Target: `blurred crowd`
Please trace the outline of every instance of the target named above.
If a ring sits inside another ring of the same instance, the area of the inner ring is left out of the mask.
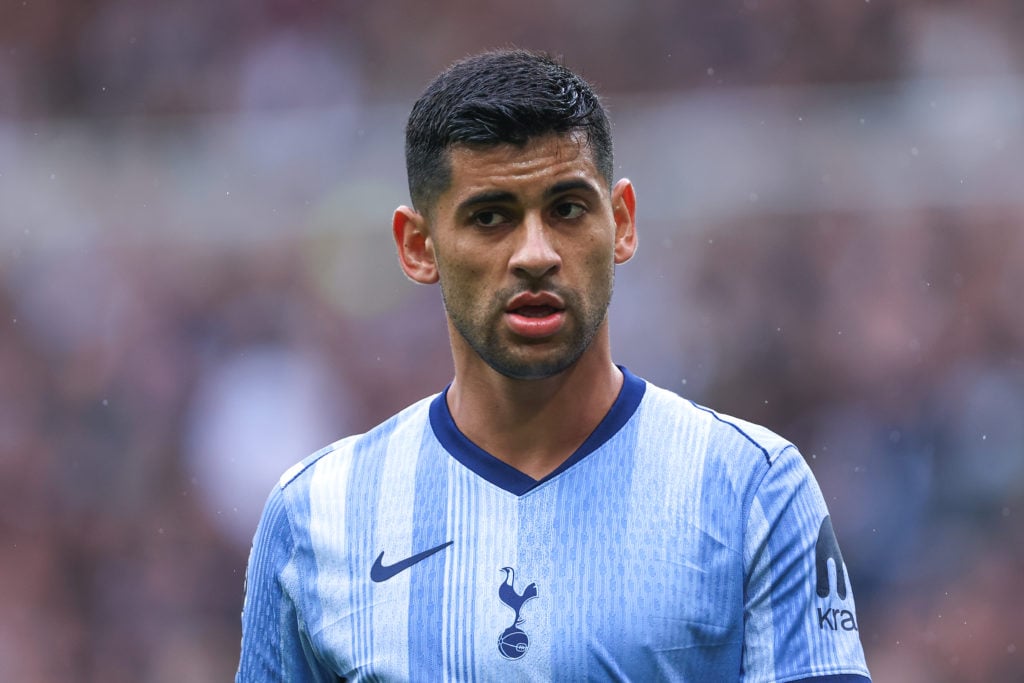
[[[259,511],[272,483],[288,465],[338,437],[368,428],[410,402],[442,388],[452,373],[439,294],[402,281],[388,239],[388,211],[404,200],[400,119],[427,80],[451,60],[485,47],[512,44],[558,52],[611,96],[613,118],[629,135],[630,106],[681,96],[681,108],[659,107],[670,119],[710,88],[795,104],[852,87],[882,92],[937,78],[999,83],[1012,96],[991,105],[1024,121],[1024,6],[1010,0],[978,2],[772,0],[509,3],[273,0],[216,2],[30,1],[0,7],[0,475],[0,681],[219,681],[231,678],[237,659],[245,561]],[[643,376],[718,410],[768,425],[798,444],[822,484],[856,591],[861,636],[876,682],[1014,681],[1024,678],[1024,524],[1024,197],[997,184],[955,197],[910,186],[891,189],[919,199],[895,206],[868,195],[861,207],[738,193],[739,210],[688,214],[639,182],[641,253],[619,272],[611,319],[615,358]],[[973,119],[956,119],[929,134],[979,143],[966,164],[1024,170],[1021,131],[975,133]],[[637,154],[619,140],[626,172],[714,162]],[[744,158],[740,142],[710,153]],[[801,170],[764,158],[779,176]],[[904,157],[927,154],[908,140]]]

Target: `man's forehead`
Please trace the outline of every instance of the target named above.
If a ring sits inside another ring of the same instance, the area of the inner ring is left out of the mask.
[[[581,134],[551,134],[530,139],[524,144],[473,145],[462,143],[452,146],[449,151],[452,186],[486,184],[490,182],[512,182],[548,178],[567,174],[577,176],[592,176],[595,183],[600,178],[590,146]]]

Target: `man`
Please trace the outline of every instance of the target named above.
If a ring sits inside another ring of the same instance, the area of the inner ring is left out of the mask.
[[[451,337],[455,377],[444,392],[416,403],[369,432],[330,445],[287,472],[269,497],[249,561],[239,681],[431,680],[866,681],[868,676],[858,635],[852,593],[821,493],[797,449],[766,429],[714,413],[640,379],[612,362],[606,314],[616,265],[629,260],[636,248],[634,189],[627,179],[613,183],[610,127],[598,99],[582,79],[545,56],[502,50],[462,60],[443,72],[415,105],[408,121],[406,151],[412,205],[397,208],[392,227],[402,269],[415,283],[440,283]]]

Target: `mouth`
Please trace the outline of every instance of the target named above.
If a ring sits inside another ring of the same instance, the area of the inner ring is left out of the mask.
[[[553,306],[541,305],[525,305],[507,311],[511,314],[529,318],[543,318],[557,313],[562,310]]]
[[[520,292],[508,302],[506,312],[516,312],[531,317],[537,317],[564,310],[565,306],[561,298],[552,292],[548,291],[534,292]]]
[[[518,336],[533,339],[540,339],[552,336],[562,328],[565,318],[564,302],[552,293],[531,293],[527,292],[513,298],[506,309],[506,321],[511,331]]]

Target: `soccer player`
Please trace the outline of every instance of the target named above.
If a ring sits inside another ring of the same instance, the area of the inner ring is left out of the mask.
[[[454,63],[431,84],[412,109],[405,136],[411,204],[394,211],[393,233],[402,269],[415,283],[440,284],[449,328],[455,375],[446,389],[406,408],[376,428],[330,445],[287,471],[270,494],[249,558],[239,681],[476,680],[868,681],[851,588],[821,492],[797,448],[766,429],[696,405],[613,364],[606,316],[616,266],[632,258],[637,245],[634,189],[628,179],[614,181],[609,121],[597,97],[581,78],[547,56],[505,49]]]

